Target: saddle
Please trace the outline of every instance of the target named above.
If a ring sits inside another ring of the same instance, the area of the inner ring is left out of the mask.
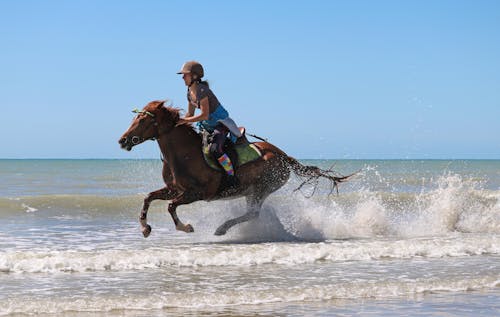
[[[246,132],[244,127],[239,127],[241,135],[234,143],[230,138],[226,138],[224,145],[224,151],[232,161],[234,169],[237,170],[241,166],[256,160],[262,156],[261,151],[252,143],[250,143],[246,137],[245,132]],[[210,141],[210,134],[205,131],[202,132],[203,144],[203,155],[206,162],[210,168],[219,171],[223,171],[222,167],[219,164],[210,154],[209,150],[211,142]]]

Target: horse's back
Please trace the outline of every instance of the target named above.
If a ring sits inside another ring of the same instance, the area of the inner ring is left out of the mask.
[[[263,159],[267,160],[273,158],[271,157],[280,156],[287,156],[287,154],[283,151],[274,145],[268,142],[255,142],[251,144],[253,144],[261,151]]]

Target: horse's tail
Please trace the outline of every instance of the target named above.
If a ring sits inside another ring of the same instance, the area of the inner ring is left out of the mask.
[[[299,187],[294,191],[300,190],[304,185],[308,184],[312,184],[316,188],[317,183],[320,178],[326,179],[330,181],[332,186],[330,191],[336,190],[338,195],[338,184],[346,181],[357,173],[357,172],[351,174],[346,176],[340,174],[330,169],[326,170],[320,168],[316,166],[302,164],[294,158],[289,156],[285,154],[282,157],[285,164],[298,176],[305,179]]]

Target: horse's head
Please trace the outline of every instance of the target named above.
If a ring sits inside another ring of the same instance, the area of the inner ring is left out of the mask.
[[[176,109],[168,108],[164,106],[165,101],[151,101],[141,110],[134,109],[133,112],[137,114],[128,130],[125,132],[119,140],[119,143],[123,149],[130,151],[133,146],[140,144],[147,140],[151,140],[158,139],[161,134],[167,133],[174,128],[179,118],[179,111]]]

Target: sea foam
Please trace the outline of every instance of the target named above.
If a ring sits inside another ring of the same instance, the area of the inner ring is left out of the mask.
[[[182,245],[160,248],[121,250],[57,251],[16,251],[0,252],[0,272],[13,273],[46,273],[69,272],[150,270],[168,267],[207,267],[211,266],[228,267],[246,267],[272,264],[290,266],[319,262],[360,261],[386,259],[432,258],[455,257],[489,254],[500,254],[500,237],[496,235],[487,236],[481,235],[460,236],[453,238],[418,238],[399,240],[386,239],[378,240],[343,240],[314,243],[273,243],[214,245]]]

